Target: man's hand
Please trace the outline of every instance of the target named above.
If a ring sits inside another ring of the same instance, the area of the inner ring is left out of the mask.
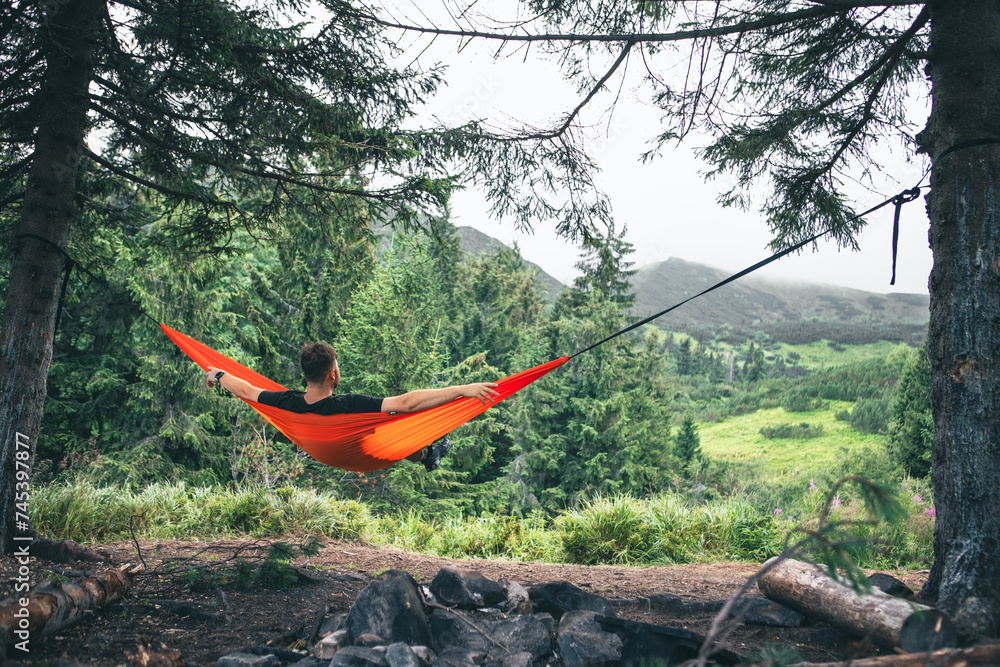
[[[225,373],[220,368],[208,367],[206,374],[206,379],[208,383],[209,387],[213,387],[216,381],[216,376],[220,373]]]
[[[481,403],[485,405],[487,401],[495,402],[496,397],[499,397],[499,393],[494,389],[499,385],[496,383],[489,382],[487,383],[474,383],[466,385],[460,387],[462,397],[475,398],[479,399]]]
[[[256,402],[262,390],[235,376],[213,367],[208,367],[206,374],[206,378],[210,387],[214,386],[216,382],[216,375],[222,373],[221,379],[217,381],[226,390],[237,397]]]
[[[385,398],[382,403],[382,412],[389,413],[410,413],[439,406],[459,398],[472,398],[480,400],[482,404],[486,405],[488,401],[495,403],[500,394],[494,389],[499,385],[491,382],[452,386],[436,389],[415,390],[399,396]]]

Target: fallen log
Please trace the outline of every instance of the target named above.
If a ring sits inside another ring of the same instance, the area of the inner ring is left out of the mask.
[[[763,575],[757,583],[761,593],[773,600],[860,637],[870,637],[877,643],[889,648],[898,646],[908,653],[923,652],[956,645],[957,637],[954,627],[949,618],[936,609],[905,600],[898,599],[876,590],[860,596],[851,588],[831,578],[825,570],[814,565],[790,559],[779,563]]]
[[[800,663],[794,667],[844,667],[846,663],[851,667],[925,667],[930,664],[936,667],[960,667],[980,665],[990,665],[994,666],[1000,664],[1000,644],[990,644],[963,649],[943,649],[935,651],[929,654],[925,652],[896,655],[889,655],[843,662],[827,663]]]
[[[0,659],[10,658],[20,649],[27,650],[28,644],[68,626],[83,618],[86,612],[116,601],[122,598],[130,588],[134,576],[142,570],[142,566],[124,565],[77,581],[62,583],[45,583],[25,595],[12,597],[0,603]]]

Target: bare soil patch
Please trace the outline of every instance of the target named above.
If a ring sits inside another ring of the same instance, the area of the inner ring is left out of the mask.
[[[300,627],[310,630],[327,607],[331,613],[346,612],[370,579],[389,569],[403,569],[423,585],[428,583],[443,565],[477,568],[486,578],[515,580],[525,586],[563,580],[609,599],[621,618],[707,633],[715,614],[669,611],[650,598],[658,594],[671,594],[690,602],[707,602],[725,599],[758,570],[756,564],[722,563],[643,567],[585,566],[475,559],[454,560],[390,548],[330,541],[314,557],[297,559],[292,563],[307,570],[313,578],[283,590],[255,589],[245,591],[224,588],[229,624],[182,617],[154,600],[190,601],[218,608],[219,596],[212,592],[193,592],[177,585],[177,581],[150,575],[139,576],[127,600],[89,614],[86,620],[32,646],[29,654],[5,662],[10,665],[55,665],[62,659],[101,667],[130,664],[125,653],[135,653],[140,645],[180,650],[188,665],[212,666],[221,655],[243,647],[268,645],[295,649],[294,631]],[[873,649],[822,623],[796,628],[777,628],[745,625],[738,628],[723,646],[743,656],[765,646],[793,646],[809,661],[830,661],[879,653]],[[270,540],[142,540],[138,546],[149,572],[199,553],[200,562],[223,561],[241,548],[246,556],[264,557]],[[96,571],[98,564],[63,565],[33,559],[30,567],[33,583],[67,575],[65,568]],[[118,564],[140,561],[135,544],[128,541],[101,546]],[[13,595],[17,564],[10,559],[0,560],[0,595]],[[902,571],[889,573],[919,591],[927,574]]]

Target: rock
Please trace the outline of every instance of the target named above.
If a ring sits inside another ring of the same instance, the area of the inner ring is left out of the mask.
[[[430,584],[430,590],[440,603],[446,606],[457,607],[464,609],[472,609],[492,606],[504,601],[506,597],[504,590],[499,584],[486,578],[478,570],[446,566],[441,568]]]
[[[362,582],[366,581],[365,577],[360,576],[355,574],[347,573],[336,575],[333,579],[340,582]]]
[[[744,621],[748,624],[775,627],[800,627],[806,623],[806,617],[800,613],[785,606],[765,598],[757,597],[748,597],[731,617],[735,616],[745,611],[749,612]]]
[[[502,659],[500,667],[532,667],[533,663],[533,657],[531,653],[525,652],[520,652],[506,656]]]
[[[615,664],[622,658],[623,640],[613,633],[604,631],[595,619],[596,613],[592,611],[574,610],[565,613],[560,622],[558,634],[558,647],[565,667],[599,667]]]
[[[235,652],[222,656],[216,663],[217,667],[274,667],[278,664],[278,659],[275,655],[260,656],[242,652]]]
[[[307,656],[303,654],[271,646],[248,646],[233,652],[234,654],[238,652],[258,656],[267,656],[272,655],[277,658],[279,662],[286,665],[295,663],[300,661]]]
[[[299,661],[293,663],[289,663],[287,667],[327,667],[330,661],[328,660],[322,660],[313,656],[309,656]]]
[[[508,618],[491,618],[459,611],[451,612],[435,609],[431,619],[431,626],[437,648],[444,650],[450,647],[457,647],[484,653],[492,659],[500,659],[509,654],[524,651],[531,653],[533,659],[538,660],[551,653],[552,647],[549,630],[542,621],[534,616],[516,616]],[[495,642],[496,644],[461,620],[458,615],[469,620]]]
[[[371,647],[384,646],[388,644],[383,638],[371,633],[367,633],[356,637],[353,643],[356,646],[362,646]]]
[[[374,634],[384,639],[387,644],[400,642],[411,645],[430,645],[432,640],[427,620],[417,584],[408,573],[398,570],[390,570],[377,578],[361,592],[348,614],[345,626],[354,638],[366,634]]]
[[[436,655],[432,649],[426,646],[409,646],[410,649],[423,663],[428,664],[432,663],[436,657]]]
[[[346,613],[341,613],[325,618],[319,628],[317,635],[319,639],[345,627],[347,615]]]
[[[313,655],[318,658],[324,660],[331,660],[339,650],[351,645],[349,632],[345,629],[340,629],[325,637],[315,644],[312,650]]]
[[[389,667],[384,654],[367,647],[349,646],[338,651],[329,664],[329,667]]]
[[[892,596],[908,599],[914,598],[914,592],[903,582],[888,574],[882,573],[874,573],[867,578],[872,587]]]
[[[385,657],[389,667],[422,667],[422,662],[412,650],[406,644],[400,643],[396,643],[387,647]]]
[[[666,664],[680,664],[696,657],[705,638],[700,635],[684,630],[608,617],[595,616],[595,620],[604,631],[614,633],[622,639],[623,645],[621,660],[621,665]],[[742,663],[741,657],[727,650],[718,650],[711,655],[715,664],[725,667]]]
[[[510,614],[518,614],[525,615],[533,613],[534,610],[527,590],[523,586],[516,582],[508,582],[506,589],[506,604],[505,611]]]
[[[548,613],[541,612],[531,615],[543,624],[550,635],[555,635],[555,619]]]
[[[565,612],[575,610],[588,610],[604,616],[615,617],[615,612],[610,603],[604,598],[595,594],[587,592],[565,581],[532,586],[528,589],[529,597],[536,612],[543,612],[551,614],[556,620],[560,619]]]
[[[441,652],[431,664],[431,667],[469,667],[481,664],[485,656],[483,652],[452,646]]]

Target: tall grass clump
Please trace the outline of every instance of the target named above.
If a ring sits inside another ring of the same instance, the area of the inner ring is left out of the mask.
[[[773,517],[762,513],[749,503],[743,500],[730,498],[720,502],[698,508],[692,529],[695,534],[704,536],[703,548],[705,555],[714,559],[761,562],[779,553],[781,541],[785,531]]]
[[[555,522],[568,560],[575,563],[592,564],[682,563],[709,560],[739,560],[762,561],[779,552],[782,531],[772,517],[761,513],[747,502],[729,499],[698,506],[690,506],[677,496],[666,494],[647,500],[640,500],[628,497],[598,498],[577,509],[567,512]]]
[[[343,500],[308,489],[246,489],[232,490],[219,487],[192,487],[185,484],[153,484],[141,490],[96,487],[86,482],[75,482],[71,484],[39,487],[32,495],[29,511],[34,527],[49,536],[86,542],[125,538],[132,535],[155,538],[243,535],[277,535],[287,533],[305,533],[339,539],[363,540],[372,527],[374,518],[366,506],[353,500]]]
[[[436,545],[436,552],[444,557],[459,558],[466,557],[499,558],[517,560],[558,560],[558,540],[548,527],[544,514],[539,512],[523,518],[495,514],[461,519],[450,519],[438,524],[437,528],[440,538]]]
[[[580,508],[566,512],[556,520],[556,528],[560,534],[563,548],[571,562],[591,565],[604,563],[619,564],[647,563],[656,560],[655,539],[649,521],[648,503],[626,496],[618,496],[613,498],[599,497]]]
[[[866,482],[870,486],[879,486],[893,504],[892,512],[879,511],[857,490],[838,483],[832,498],[813,483],[804,498],[805,508],[797,522],[782,521],[790,530],[796,523],[806,529],[817,529],[822,518],[828,526],[836,526],[850,544],[846,549],[858,567],[877,569],[924,568],[931,564],[933,556],[933,530],[936,511],[930,499],[930,491],[923,480],[905,479],[901,485]],[[898,514],[894,519],[888,514]]]

